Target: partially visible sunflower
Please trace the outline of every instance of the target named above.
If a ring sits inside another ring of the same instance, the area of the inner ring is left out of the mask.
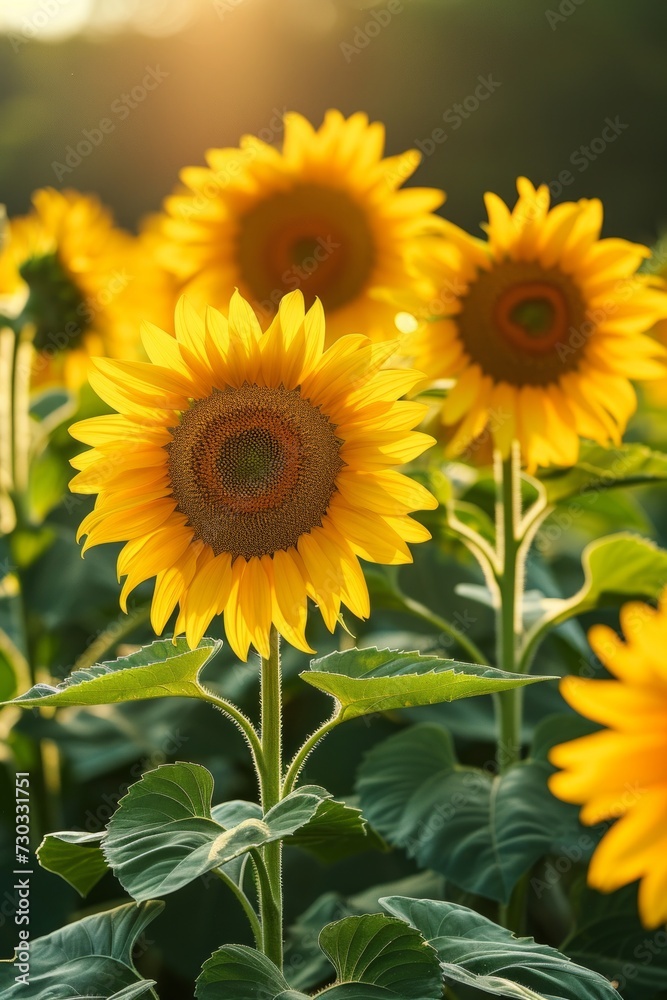
[[[667,371],[663,377],[652,381],[645,386],[644,394],[650,404],[658,408],[667,409]],[[667,281],[667,238],[663,238],[654,249],[654,256],[652,260],[652,272],[664,281]],[[660,320],[651,332],[661,345],[667,348],[667,320]]]
[[[115,226],[110,212],[95,197],[68,190],[40,189],[33,196],[34,209],[29,215],[9,219],[6,239],[0,251],[0,302],[36,326],[35,345],[37,350],[32,383],[39,386],[53,382],[62,382],[75,391],[85,382],[89,355],[106,354],[115,357],[137,357],[141,355],[136,310],[136,285],[142,285],[142,307],[148,309],[146,276],[147,266],[134,237]]]
[[[393,565],[412,561],[406,542],[420,542],[431,536],[408,512],[438,506],[429,492],[393,468],[419,455],[433,439],[412,429],[425,413],[423,404],[397,400],[421,378],[420,373],[380,368],[391,346],[377,346],[361,335],[347,335],[324,352],[325,322],[319,301],[304,315],[303,295],[295,291],[281,301],[278,314],[265,334],[249,304],[236,292],[229,302],[229,319],[208,307],[204,321],[184,297],[177,304],[174,338],[150,324],[143,324],[143,342],[152,363],[94,360],[89,380],[100,396],[120,413],[82,421],[72,427],[73,436],[95,447],[73,461],[80,471],[71,484],[74,491],[99,494],[95,508],[82,522],[78,535],[88,535],[86,546],[126,540],[118,561],[118,574],[127,576],[120,596],[123,608],[133,587],[156,576],[151,621],[159,635],[178,603],[176,634],[184,632],[191,647],[197,645],[214,616],[224,613],[225,634],[236,653],[245,660],[250,644],[267,657],[271,622],[296,647],[310,652],[305,635],[308,596],[317,603],[328,628],[333,631],[343,603],[362,619],[369,615],[369,596],[358,558]]]
[[[609,728],[552,748],[550,761],[563,770],[551,776],[550,787],[553,794],[566,801],[582,805],[581,821],[589,826],[620,817],[602,839],[591,860],[588,875],[590,886],[607,893],[640,879],[638,903],[642,922],[649,928],[667,922],[667,665],[663,651],[667,642],[667,590],[657,610],[639,603],[626,604],[620,613],[625,643],[608,626],[595,626],[588,635],[593,649],[616,680],[597,680],[568,677],[561,682],[561,694],[578,713]]]
[[[518,440],[528,469],[550,464],[573,465],[578,457],[580,436],[602,444],[619,441],[637,400],[629,379],[651,379],[667,374],[662,347],[644,334],[659,318],[667,317],[667,295],[663,281],[635,272],[651,251],[621,239],[600,239],[602,204],[596,199],[561,204],[549,210],[549,190],[544,184],[536,190],[526,178],[518,178],[519,198],[513,212],[493,193],[485,196],[489,218],[486,241],[473,237],[451,224],[443,223],[447,239],[429,239],[428,253],[419,255],[419,267],[430,283],[430,297],[422,303],[422,313],[437,320],[422,323],[412,338],[411,353],[415,364],[433,379],[456,376],[457,382],[442,406],[443,423],[458,426],[449,448],[453,455],[463,450],[489,426],[502,456],[508,456],[513,438]]]
[[[211,149],[206,154],[208,167],[187,167],[180,175],[185,188],[166,200],[164,263],[179,279],[181,289],[199,306],[225,307],[235,286],[250,302],[266,329],[284,293],[300,288],[309,304],[319,297],[325,309],[329,341],[347,332],[363,333],[375,339],[395,338],[395,307],[374,297],[378,287],[413,290],[418,282],[409,276],[406,261],[418,237],[439,228],[441,220],[431,214],[445,199],[439,190],[418,188],[398,189],[415,170],[421,158],[416,150],[383,159],[385,126],[358,112],[346,120],[339,111],[329,110],[317,131],[299,113],[285,115],[282,152],[253,136],[243,136],[239,148]]]

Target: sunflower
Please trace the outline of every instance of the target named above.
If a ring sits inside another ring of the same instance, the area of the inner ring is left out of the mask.
[[[30,214],[9,220],[7,237],[0,251],[0,301],[4,307],[34,324],[37,353],[33,374],[33,384],[38,386],[57,381],[75,390],[85,383],[89,354],[106,354],[116,357],[137,357],[140,350],[135,308],[137,286],[142,285],[142,307],[146,308],[148,265],[144,263],[136,241],[130,234],[116,227],[108,210],[95,197],[68,190],[41,189],[33,195],[34,210]]]
[[[513,212],[493,193],[485,196],[489,219],[486,241],[472,237],[454,225],[443,223],[446,239],[429,239],[428,253],[420,255],[419,267],[430,283],[430,297],[422,303],[422,313],[433,321],[421,323],[411,342],[413,362],[431,378],[457,377],[456,384],[442,405],[442,422],[457,426],[450,445],[452,455],[461,452],[488,427],[500,452],[507,458],[513,439],[519,440],[528,469],[547,464],[574,465],[578,456],[580,435],[600,443],[618,442],[637,401],[630,379],[651,379],[667,373],[661,359],[666,352],[644,333],[657,319],[667,316],[667,295],[660,279],[636,274],[637,268],[650,254],[648,248],[619,239],[599,239],[603,208],[597,199],[561,204],[550,210],[548,186],[534,187],[525,177],[517,181],[519,197]]]
[[[300,288],[309,304],[319,297],[325,309],[329,340],[353,330],[378,340],[396,337],[395,307],[374,297],[381,286],[407,290],[417,287],[407,270],[407,258],[421,234],[439,229],[441,220],[430,213],[444,201],[444,193],[433,189],[398,189],[415,170],[421,158],[416,149],[383,160],[384,126],[359,112],[346,119],[337,111],[329,110],[317,131],[298,113],[285,115],[282,152],[253,136],[242,137],[240,148],[213,149],[206,152],[208,167],[187,167],[180,175],[185,188],[166,200],[164,263],[178,277],[181,289],[199,306],[225,307],[235,286],[251,303],[264,329],[269,324],[284,293]]]
[[[650,405],[663,409],[667,408],[667,371],[663,378],[651,381],[645,388],[644,394]],[[654,249],[650,269],[652,273],[657,274],[660,279],[667,282],[667,243],[663,238]],[[660,320],[651,332],[661,345],[667,348],[667,320]]]
[[[625,642],[607,626],[594,626],[589,636],[593,650],[616,679],[597,680],[568,677],[561,682],[561,692],[569,704],[582,715],[609,728],[552,748],[550,761],[563,770],[550,777],[550,787],[554,795],[568,802],[582,804],[581,821],[590,825],[618,818],[602,839],[591,860],[588,876],[590,886],[607,893],[641,878],[638,897],[641,919],[648,928],[667,922],[667,665],[663,654],[667,638],[667,590],[657,610],[640,603],[626,604],[620,613]]]
[[[419,455],[433,439],[412,429],[424,414],[423,404],[397,400],[423,376],[407,370],[379,370],[391,346],[373,344],[362,335],[346,335],[324,352],[325,322],[319,300],[305,313],[301,292],[286,295],[265,334],[249,304],[237,292],[232,296],[227,318],[209,306],[204,319],[184,297],[176,305],[175,338],[146,323],[142,339],[152,363],[96,359],[89,378],[97,393],[119,413],[85,420],[72,427],[73,436],[95,447],[73,461],[80,471],[71,484],[74,491],[99,494],[95,508],[82,522],[78,535],[87,534],[86,546],[126,540],[118,561],[119,576],[126,575],[120,601],[125,610],[128,593],[142,581],[156,576],[151,621],[159,635],[178,603],[175,635],[184,632],[191,647],[197,645],[214,616],[223,613],[227,639],[239,657],[246,660],[250,644],[268,657],[271,622],[295,647],[312,652],[305,638],[308,596],[317,603],[327,627],[333,632],[343,603],[360,619],[369,616],[369,596],[358,558],[391,565],[412,561],[406,543],[426,540],[430,534],[407,513],[438,505],[429,492],[393,468]]]

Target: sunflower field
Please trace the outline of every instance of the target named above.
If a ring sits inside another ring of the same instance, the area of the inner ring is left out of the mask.
[[[0,499],[0,1000],[484,1000],[667,1000],[667,253],[663,134],[667,11],[653,4],[469,0],[169,0],[122,3],[18,0],[0,11],[0,151]]]

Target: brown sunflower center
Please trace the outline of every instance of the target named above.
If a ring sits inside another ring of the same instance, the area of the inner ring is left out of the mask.
[[[218,554],[226,552],[249,559],[296,545],[301,535],[320,525],[336,487],[336,478],[344,463],[340,456],[340,441],[330,420],[297,390],[245,384],[239,388],[227,388],[199,401],[182,414],[180,425],[172,430],[168,466],[177,509],[186,516],[196,535]]]
[[[514,385],[544,385],[557,381],[562,374],[577,367],[587,339],[585,332],[590,328],[582,295],[574,281],[557,268],[546,269],[534,262],[503,261],[487,272],[480,272],[462,299],[462,310],[457,317],[461,338],[471,359],[496,381],[506,381]]]
[[[370,278],[375,265],[375,245],[367,213],[344,191],[314,184],[302,184],[289,191],[277,193],[263,200],[242,216],[239,224],[237,249],[241,279],[248,289],[256,309],[267,315],[273,315],[281,298],[286,292],[301,289],[309,305],[318,296],[327,311],[335,310],[349,303],[359,295]]]

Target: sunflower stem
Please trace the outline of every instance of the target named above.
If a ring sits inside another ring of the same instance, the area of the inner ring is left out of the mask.
[[[262,946],[262,929],[256,913],[248,898],[242,888],[220,868],[215,868],[214,872],[236,897],[243,909],[252,930],[256,948],[261,950]]]
[[[10,495],[14,506],[17,527],[31,528],[31,516],[28,493],[29,489],[31,439],[30,398],[30,384],[34,351],[33,343],[34,333],[34,326],[26,325],[17,332],[14,341],[14,351],[12,360],[10,393],[11,417],[11,484]]]
[[[477,645],[459,628],[416,600],[405,595],[401,595],[404,603],[415,615],[439,629],[442,633],[455,641],[470,658],[470,662],[487,665],[487,657]]]
[[[331,718],[324,723],[308,737],[293,759],[288,768],[283,787],[283,796],[288,794],[294,789],[300,772],[307,758],[311,752],[322,739],[339,724],[340,720],[338,710],[336,710]]]
[[[30,383],[34,352],[33,342],[34,331],[32,327],[26,327],[19,334],[16,345],[13,386],[14,416],[14,487],[24,504],[28,488],[29,476],[29,462],[31,438],[30,417]]]
[[[279,634],[273,625],[270,636],[270,655],[262,658],[261,675],[261,741],[263,768],[261,779],[261,799],[264,813],[277,804],[283,796],[282,763],[282,702]],[[262,853],[268,885],[262,889],[260,905],[264,954],[282,970],[283,954],[282,845],[279,840],[264,846]]]
[[[499,597],[496,604],[496,625],[497,665],[503,670],[515,673],[518,667],[517,652],[521,627],[520,623],[523,583],[520,558],[521,540],[519,533],[521,499],[520,490],[520,456],[516,442],[510,456],[503,461],[498,454],[495,461],[497,540],[500,569],[497,575]],[[522,688],[516,688],[496,695],[496,711],[499,729],[496,758],[499,771],[503,773],[519,760],[521,748]]]
[[[138,607],[130,612],[124,619],[115,621],[100,633],[76,660],[72,669],[75,670],[84,669],[99,663],[104,656],[138,627],[149,620],[150,614],[150,603]]]
[[[262,745],[259,737],[250,719],[233,703],[216,695],[207,688],[200,684],[201,696],[203,700],[217,708],[235,723],[245,738],[250,748],[260,791],[263,785],[265,770]]]

